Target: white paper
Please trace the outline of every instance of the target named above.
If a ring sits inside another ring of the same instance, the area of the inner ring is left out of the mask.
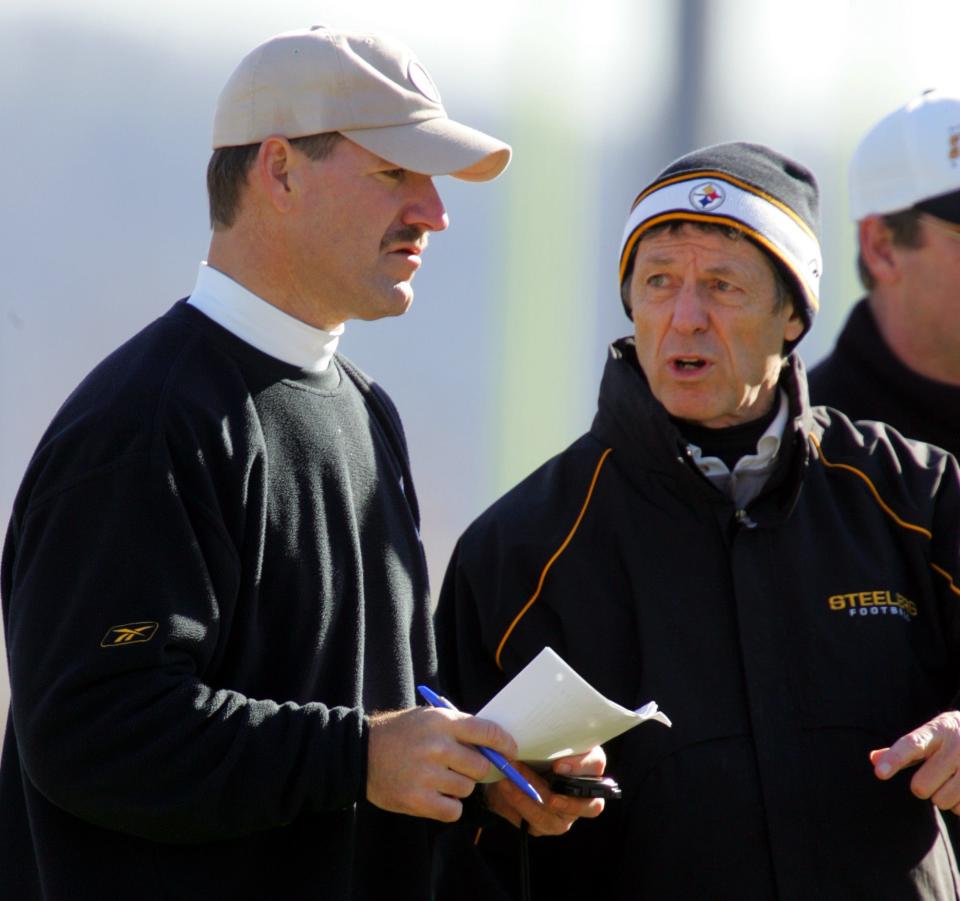
[[[654,720],[671,727],[670,719],[651,701],[637,710],[629,710],[606,698],[589,684],[549,647],[545,648],[475,715],[494,721],[508,731],[518,744],[518,759],[537,769],[547,769],[549,761],[560,757],[583,753],[648,720]],[[486,781],[495,781],[503,777],[495,769]]]

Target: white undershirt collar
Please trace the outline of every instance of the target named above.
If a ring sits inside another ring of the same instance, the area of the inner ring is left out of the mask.
[[[737,473],[745,471],[765,469],[778,453],[782,437],[788,418],[788,405],[785,392],[780,388],[777,396],[778,410],[773,420],[758,441],[756,454],[742,456],[735,464],[733,472]],[[718,474],[725,475],[731,472],[724,462],[718,457],[702,455],[702,451],[697,445],[690,443],[688,446],[696,464],[708,477]]]
[[[700,448],[692,444],[688,445],[692,460],[706,477],[721,491],[733,499],[738,508],[742,509],[760,493],[772,470],[780,447],[789,416],[789,404],[785,393],[781,388],[777,395],[778,411],[773,420],[758,441],[756,453],[739,458],[731,472],[722,460],[712,456],[704,457]]]
[[[345,328],[342,324],[329,331],[313,327],[289,315],[251,292],[225,274],[210,266],[204,261],[200,265],[194,289],[187,302],[245,342],[277,359],[311,372],[322,372],[328,368]]]

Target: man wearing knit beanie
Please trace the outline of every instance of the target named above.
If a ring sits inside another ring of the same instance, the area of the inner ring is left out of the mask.
[[[933,90],[925,92],[875,123],[858,145],[849,164],[849,196],[852,219],[857,223],[858,271],[867,294],[854,306],[831,354],[810,373],[810,389],[812,401],[837,407],[854,419],[881,419],[909,436],[927,441],[960,455],[960,95]]]
[[[610,699],[632,709],[654,698],[674,725],[634,729],[607,744],[608,770],[623,790],[599,819],[578,824],[558,841],[532,844],[529,870],[535,897],[770,899],[954,899],[958,873],[940,812],[960,808],[960,713],[951,712],[960,677],[960,471],[951,456],[874,423],[855,424],[836,410],[809,407],[804,369],[795,349],[819,307],[818,189],[810,170],[768,147],[740,142],[702,148],[673,162],[639,193],[629,213],[620,248],[619,284],[634,333],[611,346],[594,419],[588,432],[514,488],[475,521],[458,543],[439,601],[437,624],[442,683],[457,703],[474,710],[548,645]],[[504,824],[491,824],[478,841],[449,838],[443,898],[517,897],[516,836]],[[486,789],[488,807],[497,810],[507,786]]]

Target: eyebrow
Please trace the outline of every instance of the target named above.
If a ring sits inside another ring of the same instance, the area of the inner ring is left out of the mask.
[[[637,268],[642,268],[672,265],[677,262],[676,257],[669,254],[655,254],[645,258],[638,258],[636,262]],[[743,277],[745,274],[743,270],[735,265],[721,263],[707,267],[703,270],[707,275],[720,276],[738,276]]]

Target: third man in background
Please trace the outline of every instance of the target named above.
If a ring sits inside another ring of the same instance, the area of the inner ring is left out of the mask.
[[[832,353],[810,375],[812,402],[837,407],[853,418],[885,421],[906,434],[960,453],[960,97],[930,90],[882,119],[863,137],[852,158],[849,175],[851,213],[858,225],[858,269],[867,294],[853,309]]]

